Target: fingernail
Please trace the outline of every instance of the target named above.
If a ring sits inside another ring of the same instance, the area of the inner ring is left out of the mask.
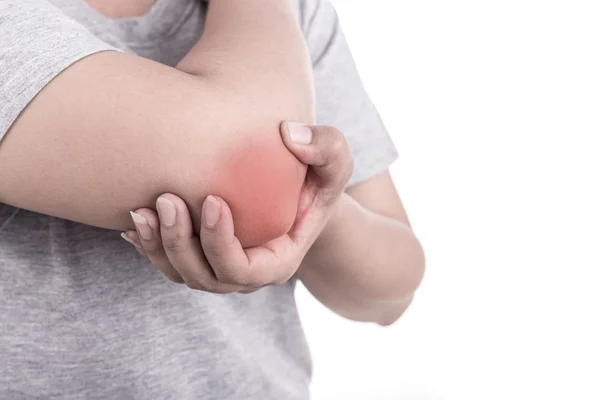
[[[219,219],[221,206],[217,199],[211,195],[207,197],[207,198],[204,204],[204,214],[203,218],[204,222],[207,227],[212,228],[216,225]]]
[[[290,136],[290,139],[294,142],[298,144],[310,144],[312,140],[312,130],[307,126],[299,123],[293,122],[287,122],[288,131]]]
[[[161,223],[169,227],[174,225],[176,221],[176,209],[174,203],[166,198],[160,196],[157,200],[157,207]]]
[[[137,243],[135,242],[127,236],[125,232],[123,232],[120,234],[122,238],[131,244],[135,247],[138,247]]]
[[[149,225],[147,219],[143,216],[134,212],[130,211],[131,216],[138,231],[140,235],[145,240],[150,240],[152,237],[152,230]]]

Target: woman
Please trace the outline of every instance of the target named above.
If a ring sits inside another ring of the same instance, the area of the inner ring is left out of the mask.
[[[295,307],[293,292],[297,278],[332,311],[351,319],[389,325],[408,307],[424,271],[423,255],[386,168],[398,155],[361,83],[332,7],[326,0],[211,0],[208,5],[195,0],[119,1],[98,0],[6,0],[0,3],[0,301],[2,328],[0,332],[0,393],[2,398],[100,398],[307,399],[311,362]],[[116,228],[138,251],[116,237]]]

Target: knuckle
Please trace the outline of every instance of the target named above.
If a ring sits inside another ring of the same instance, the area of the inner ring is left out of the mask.
[[[350,173],[354,170],[355,164],[355,160],[352,154],[348,154],[347,161],[347,168],[350,172]]]
[[[211,240],[205,236],[203,236],[201,240],[202,248],[205,254],[209,254],[215,256],[222,253],[221,246],[220,246],[212,240]]]
[[[331,136],[329,137],[344,135],[338,129],[332,126],[317,126],[315,128],[319,135],[325,136]]]
[[[166,250],[173,253],[181,253],[187,250],[187,242],[185,239],[178,236],[174,236],[172,237],[165,237],[162,242],[165,249]]]
[[[344,169],[344,174],[345,182],[347,182],[351,177],[353,173],[354,169],[355,162],[353,157],[349,156],[347,159],[346,165]]]
[[[202,247],[205,253],[209,253],[215,255],[221,254],[225,253],[228,249],[228,244],[224,243],[222,239],[218,234],[211,232],[203,232],[201,236],[201,240]]]
[[[332,135],[330,138],[330,150],[336,154],[343,154],[345,150],[346,146],[346,142],[345,138],[341,135]]]
[[[163,251],[162,247],[158,245],[154,244],[150,245],[148,245],[144,247],[144,251],[149,258],[155,258],[161,256]]]

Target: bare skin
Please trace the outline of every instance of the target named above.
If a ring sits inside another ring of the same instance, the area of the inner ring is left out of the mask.
[[[243,17],[244,2],[236,2],[236,9],[226,7],[227,0],[222,0],[218,8],[214,6],[205,37],[178,67],[182,74],[134,57],[112,54],[92,56],[85,67],[75,65],[60,85],[53,82],[54,89],[45,89],[29,108],[0,148],[0,180],[9,184],[0,188],[0,201],[99,226],[127,229],[135,226],[122,210],[136,208],[136,231],[128,230],[124,237],[174,282],[186,283],[190,288],[220,293],[237,291],[249,293],[264,285],[282,283],[295,273],[318,300],[337,313],[351,319],[389,325],[398,319],[409,305],[424,273],[424,253],[410,226],[406,213],[388,172],[343,191],[353,164],[343,134],[330,127],[311,128],[314,137],[309,144],[293,144],[287,124],[282,126],[280,139],[281,166],[290,165],[290,176],[307,176],[302,179],[290,230],[275,239],[246,249],[235,228],[235,200],[221,198],[210,180],[198,181],[199,171],[209,173],[212,165],[239,159],[231,148],[242,141],[255,141],[258,133],[280,131],[274,120],[292,119],[310,124],[314,118],[309,73],[291,55],[304,53],[295,30],[287,31],[290,20],[280,1],[259,0],[271,10],[271,21]],[[103,88],[126,84],[125,94],[108,96],[98,89],[95,97],[77,90],[79,85],[94,85],[84,78],[90,74],[98,74]],[[203,129],[199,129],[196,117],[203,93],[223,101],[202,115]],[[227,101],[234,101],[241,118],[224,127],[220,118],[228,114]],[[207,136],[216,130],[234,139],[205,146]],[[242,95],[247,90],[269,102],[258,108]],[[273,76],[284,76],[282,93],[271,93]],[[234,40],[243,28],[251,38],[251,48]],[[51,104],[62,90],[71,90],[61,106]],[[122,107],[139,110],[142,116],[118,114]],[[272,59],[283,61],[279,75],[272,70]],[[122,8],[105,11],[111,15],[130,16]],[[170,100],[165,103],[150,101],[160,94]],[[45,137],[35,136],[41,129],[49,130]],[[80,118],[92,118],[85,124],[76,124]],[[139,76],[123,72],[132,67]],[[98,114],[86,111],[100,106]],[[134,13],[145,13],[142,4]],[[67,114],[68,107],[76,107],[72,114]],[[57,110],[62,124],[55,122]],[[78,108],[78,100],[87,106]],[[271,28],[282,34],[274,36]],[[255,71],[268,71],[262,76]]]
[[[297,124],[283,124],[281,132],[284,143],[299,160],[310,166],[300,197],[298,212],[292,229],[286,234],[261,246],[243,249],[233,231],[233,219],[227,204],[223,199],[211,196],[204,202],[200,235],[196,237],[191,230],[192,220],[184,202],[172,193],[163,194],[157,200],[158,214],[150,208],[137,209],[133,216],[143,216],[149,224],[124,233],[123,237],[131,243],[172,281],[185,284],[190,288],[218,293],[238,292],[251,293],[266,285],[283,283],[295,274],[315,297],[334,312],[353,320],[390,325],[402,315],[411,302],[424,273],[424,257],[422,248],[412,231],[399,197],[387,172],[351,188],[346,193],[342,192],[352,171],[352,159],[343,134],[331,127],[311,127],[311,140],[298,143],[293,140]]]
[[[111,18],[129,18],[142,16],[147,13],[155,2],[155,0],[131,0],[127,1],[117,0],[86,0],[90,5],[101,13]]]
[[[94,54],[70,66],[45,87],[25,109],[0,144],[0,202],[49,215],[110,229],[132,229],[129,210],[153,205],[157,196],[166,191],[177,193],[187,202],[192,215],[199,216],[201,203],[210,192],[221,195],[230,202],[240,224],[240,237],[249,245],[276,237],[287,231],[293,222],[299,193],[306,169],[285,147],[277,131],[280,121],[290,119],[310,123],[315,118],[310,63],[305,43],[290,1],[258,0],[251,2],[220,0],[211,2],[204,33],[198,43],[175,69],[134,55],[112,52]],[[245,192],[251,198],[265,186],[278,188],[275,199],[253,214],[244,212],[243,204],[248,198],[231,196],[232,189],[222,178],[233,169],[257,178],[246,180]],[[270,164],[239,165],[240,156],[250,152],[269,158]],[[269,209],[274,211],[266,224],[259,224]],[[279,184],[282,179],[288,183],[286,189]],[[238,37],[246,38],[247,43],[239,43]]]

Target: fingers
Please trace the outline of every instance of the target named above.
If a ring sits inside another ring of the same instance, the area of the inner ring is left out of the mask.
[[[243,249],[239,241],[234,235],[234,226],[230,209],[225,201],[219,197],[209,196],[204,202],[202,211],[201,242],[204,253],[218,279],[221,281],[243,286],[239,292],[249,293],[262,286],[270,284],[281,284],[288,280],[297,269],[300,261],[294,262],[297,249],[289,236],[285,235],[269,242],[264,245],[247,249]]]
[[[280,129],[283,141],[288,149],[302,162],[311,166],[313,171],[320,177],[322,186],[336,190],[343,189],[347,183],[353,171],[353,159],[347,142],[343,134],[335,128],[320,126],[308,126],[294,122],[283,122]]]
[[[156,206],[160,217],[160,236],[165,255],[169,262],[190,288],[217,293],[226,293],[235,292],[243,288],[238,286],[225,283],[219,281],[204,256],[199,240],[193,233],[193,226],[189,211],[184,201],[178,197],[171,194],[163,194],[157,200]]]
[[[130,213],[134,222],[139,242],[144,255],[148,257],[152,264],[167,276],[171,281],[183,284],[183,280],[179,273],[173,267],[164,250],[162,243],[159,227],[159,222],[158,217],[155,211],[147,208],[142,208]]]
[[[244,251],[239,241],[234,235],[234,229],[233,220],[230,209],[226,202],[220,198],[213,196],[208,196],[203,204],[202,211],[202,217],[200,235],[203,251],[218,279],[223,282],[238,283],[244,285],[248,285],[248,260]]]
[[[297,269],[299,262],[295,256],[298,252],[294,242],[287,234],[262,246],[244,250],[234,234],[234,227],[230,207],[220,198],[209,196],[203,204],[201,227],[202,243],[193,234],[193,226],[188,209],[184,201],[178,197],[170,194],[164,194],[157,199],[156,206],[159,214],[150,209],[139,209],[131,213],[137,230],[123,233],[122,237],[136,247],[140,254],[147,256],[153,264],[169,278],[175,282],[184,283],[191,288],[216,293],[228,293],[237,292],[249,294],[266,285],[283,283],[289,279]]]
[[[138,252],[143,256],[146,257],[146,255],[144,252],[139,239],[138,236],[137,231],[133,230],[129,230],[121,233],[121,237],[128,242],[133,245]]]

